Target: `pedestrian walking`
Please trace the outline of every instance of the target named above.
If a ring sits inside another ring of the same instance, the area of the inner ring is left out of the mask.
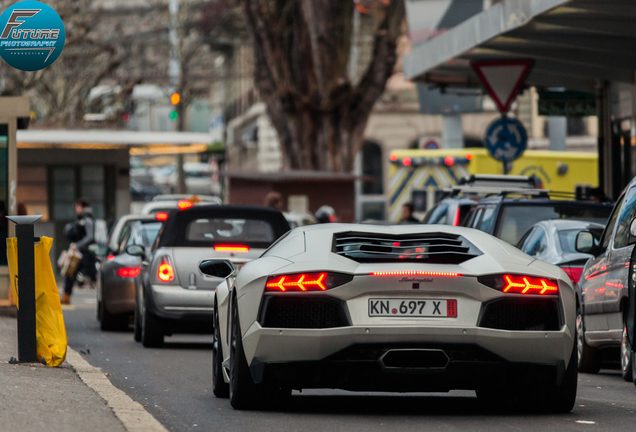
[[[416,223],[421,223],[418,219],[413,216],[414,211],[414,207],[413,203],[409,202],[405,203],[402,207],[400,223],[405,223],[409,224]]]
[[[61,300],[61,304],[70,304],[70,300],[75,282],[85,282],[87,279],[95,283],[96,278],[96,258],[93,252],[88,249],[95,241],[95,221],[92,208],[87,200],[80,198],[75,201],[75,211],[76,217],[74,223],[68,224],[65,228],[65,234],[71,242],[71,248],[74,248],[82,254],[81,260],[73,276],[65,275],[64,294]]]
[[[283,199],[281,194],[277,192],[271,192],[266,195],[265,200],[265,206],[273,208],[282,212],[283,210]]]

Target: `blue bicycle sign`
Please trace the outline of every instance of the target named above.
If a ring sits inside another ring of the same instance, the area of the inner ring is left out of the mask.
[[[503,117],[496,120],[490,124],[486,132],[484,143],[491,156],[495,159],[502,162],[510,162],[515,160],[522,156],[527,147],[527,143],[528,139],[526,130],[522,123],[515,119]]]

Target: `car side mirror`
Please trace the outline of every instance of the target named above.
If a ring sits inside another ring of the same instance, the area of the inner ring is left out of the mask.
[[[199,268],[201,272],[205,275],[221,278],[226,278],[234,273],[235,269],[231,262],[226,260],[205,260],[200,263]]]
[[[588,231],[582,231],[577,234],[575,247],[577,252],[589,254],[595,254],[596,248],[594,242],[594,237],[592,233]]]
[[[125,249],[126,253],[132,256],[137,256],[143,258],[145,258],[145,249],[144,247],[140,245],[132,244],[133,245],[128,245]]]
[[[636,218],[635,218],[631,221],[630,228],[630,234],[631,236],[636,238]],[[636,239],[635,238],[634,243],[636,243]]]

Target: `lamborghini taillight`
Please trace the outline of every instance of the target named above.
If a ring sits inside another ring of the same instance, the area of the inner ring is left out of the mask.
[[[479,282],[485,285],[503,292],[510,294],[541,295],[557,295],[559,291],[557,281],[552,279],[524,275],[512,274],[484,276],[478,278]]]
[[[163,257],[160,264],[158,269],[158,273],[157,278],[162,282],[168,283],[173,281],[175,277],[174,269],[173,268],[167,257]]]
[[[353,275],[325,272],[312,272],[310,273],[299,273],[270,276],[267,281],[265,290],[273,292],[297,292],[320,291],[325,291],[347,283],[353,279]]]

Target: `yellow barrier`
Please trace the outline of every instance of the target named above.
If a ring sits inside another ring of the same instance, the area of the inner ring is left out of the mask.
[[[35,245],[35,277],[37,357],[40,361],[44,360],[47,366],[54,367],[58,366],[65,360],[67,348],[67,339],[58,290],[49,255],[53,239],[46,237],[40,237],[39,243]],[[17,243],[17,238],[8,238],[7,243],[7,253],[11,282],[16,304],[19,309],[19,290],[16,286],[18,264]]]

